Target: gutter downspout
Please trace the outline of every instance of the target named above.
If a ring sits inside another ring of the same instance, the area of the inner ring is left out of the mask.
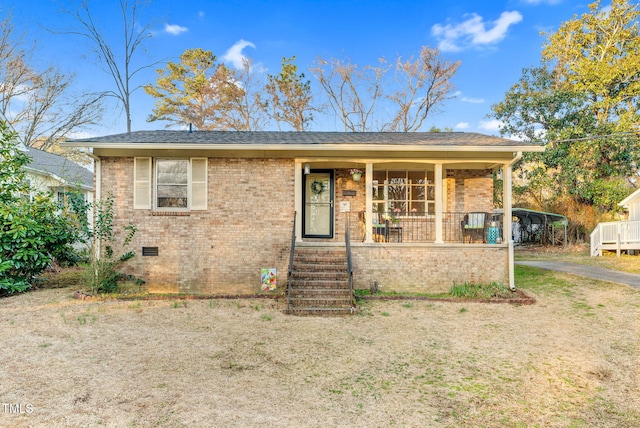
[[[95,202],[101,200],[101,158],[95,155],[90,151],[89,147],[82,148],[82,152],[89,157],[94,160],[95,188],[95,193],[94,198],[93,205],[95,208]],[[98,260],[101,255],[101,250],[100,245],[96,245],[95,240],[93,243],[94,250],[93,248],[94,255]]]
[[[508,253],[509,275],[509,287],[512,292],[516,290],[515,284],[514,261],[514,243],[512,235],[512,166],[522,158],[522,152],[518,151],[515,157],[507,164],[505,166],[503,187],[504,186],[503,206],[504,216],[503,221],[504,225],[503,229],[508,242]]]

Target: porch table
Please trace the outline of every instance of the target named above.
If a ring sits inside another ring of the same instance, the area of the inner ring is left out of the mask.
[[[383,237],[384,242],[391,242],[390,237],[391,231],[397,235],[397,242],[402,242],[403,238],[403,227],[395,224],[391,225],[383,224],[373,224],[373,234],[378,235]]]

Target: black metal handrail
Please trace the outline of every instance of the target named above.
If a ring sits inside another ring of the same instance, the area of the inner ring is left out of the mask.
[[[350,220],[347,215],[347,225],[345,228],[345,241],[347,265],[348,280],[351,299],[351,304],[352,308],[355,308],[355,299],[353,289],[353,275],[352,258],[350,240]]]
[[[293,228],[290,248],[289,263],[287,279],[287,309],[291,309],[290,304],[290,300],[291,284],[293,273],[293,264],[295,247],[296,239],[296,220],[297,214],[294,210]]]

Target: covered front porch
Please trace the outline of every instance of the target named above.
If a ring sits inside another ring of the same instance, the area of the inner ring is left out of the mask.
[[[500,223],[498,215],[494,215],[494,180],[502,187],[500,196],[503,201],[511,201],[511,167],[520,155],[512,156],[507,160],[498,155],[491,157],[480,155],[477,159],[435,160],[411,160],[297,159],[295,163],[296,242],[343,242],[348,238],[351,242],[370,245],[393,244],[432,244],[445,245],[462,244],[489,245],[506,245],[511,237],[511,222]],[[504,218],[511,218],[511,206],[506,202],[504,209]],[[363,171],[361,177],[353,177],[353,170]]]

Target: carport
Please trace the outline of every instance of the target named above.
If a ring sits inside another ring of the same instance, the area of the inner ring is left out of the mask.
[[[515,243],[535,243],[556,245],[556,242],[561,242],[567,246],[567,229],[568,221],[566,217],[559,214],[514,207],[512,210],[513,217],[512,230],[512,236]],[[502,220],[503,213],[503,209],[496,209],[494,214]]]

